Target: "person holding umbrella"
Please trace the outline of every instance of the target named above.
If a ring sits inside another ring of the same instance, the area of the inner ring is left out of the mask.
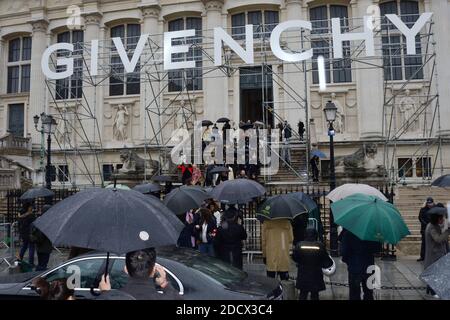
[[[429,217],[429,222],[426,227],[425,232],[425,249],[424,269],[428,268],[432,264],[448,253],[448,246],[447,248],[450,233],[449,232],[448,226],[445,226],[445,217],[447,214],[447,208],[436,207],[428,211]],[[437,298],[439,298],[431,287],[427,286],[427,293],[429,293]]]
[[[154,248],[147,248],[126,253],[125,264],[125,271],[129,276],[127,284],[118,290],[111,290],[111,285],[109,276],[103,276],[99,284],[99,288],[102,292],[101,299],[114,299],[118,294],[123,293],[132,297],[137,300],[180,300],[180,296],[167,280],[166,273],[163,267],[156,265],[156,252]],[[157,286],[163,290],[163,294],[158,293]]]
[[[330,256],[329,256],[323,243],[318,241],[318,232],[313,228],[308,228],[305,233],[305,240],[298,243],[293,252],[293,259],[297,264],[298,271],[297,276],[296,286],[300,291],[299,300],[306,300],[309,292],[312,300],[319,300],[319,292],[326,289],[323,277],[322,268],[329,268],[335,263]]]
[[[368,288],[367,281],[371,274],[367,274],[368,267],[375,264],[374,257],[375,254],[381,252],[381,243],[373,241],[363,241],[350,231],[343,229],[341,236],[342,241],[341,244],[342,261],[347,264],[348,272],[349,294],[349,300],[361,300],[361,288],[362,286],[364,300],[374,300],[373,294],[373,290]]]
[[[289,279],[290,251],[293,240],[293,232],[291,222],[287,219],[276,219],[272,220],[265,220],[262,225],[262,244],[263,258],[265,262],[267,271],[267,276],[273,278],[278,274],[281,280],[287,280]]]
[[[310,160],[311,172],[312,170],[313,178],[313,182],[318,182],[319,180],[319,169],[318,165],[319,161],[319,157],[316,155],[314,155]]]
[[[30,237],[31,233],[31,226],[36,217],[33,211],[33,207],[31,202],[25,202],[22,209],[19,213],[18,218],[19,232],[20,238],[22,241],[22,246],[19,253],[19,260],[22,261],[27,250],[29,255],[28,263],[32,266],[34,266],[34,261],[35,245],[31,241]]]
[[[235,207],[231,207],[223,213],[223,220],[217,231],[216,237],[214,239],[214,245],[217,255],[223,261],[232,264],[233,266],[242,270],[243,266],[242,255],[242,241],[247,240],[247,233],[243,226],[237,223],[238,211]]]
[[[430,222],[429,215],[427,214],[429,210],[435,206],[434,201],[432,197],[428,197],[426,200],[425,205],[420,209],[418,219],[420,223],[421,243],[420,256],[418,260],[416,261],[423,261],[425,258],[426,249],[425,242],[425,230],[429,222]]]
[[[37,254],[38,262],[36,269],[36,271],[41,271],[46,270],[50,257],[51,253],[53,250],[53,246],[50,240],[38,229],[33,226],[32,229],[30,239],[35,245]],[[44,205],[41,210],[41,217],[51,206],[49,205]]]

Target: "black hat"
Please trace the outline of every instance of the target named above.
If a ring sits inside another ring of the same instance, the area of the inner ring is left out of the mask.
[[[427,205],[428,204],[434,203],[434,199],[432,197],[428,197],[426,201]]]

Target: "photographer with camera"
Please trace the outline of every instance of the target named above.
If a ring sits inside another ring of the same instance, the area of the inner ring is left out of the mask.
[[[156,252],[154,248],[133,251],[126,254],[124,273],[128,273],[129,277],[127,284],[118,290],[111,290],[111,286],[109,277],[103,275],[98,288],[102,291],[99,299],[124,299],[125,296],[139,300],[177,300],[181,299],[178,293],[170,284],[167,279],[165,269],[156,264]],[[163,294],[158,293],[157,287],[162,288]]]

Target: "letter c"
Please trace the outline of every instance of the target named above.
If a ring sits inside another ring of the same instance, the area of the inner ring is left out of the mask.
[[[273,30],[270,39],[270,44],[273,54],[280,59],[284,61],[291,62],[297,62],[305,60],[312,58],[313,54],[313,50],[311,49],[301,53],[288,53],[281,48],[280,43],[280,39],[281,35],[285,30],[293,28],[301,28],[305,29],[312,30],[312,26],[311,22],[300,20],[291,20],[278,24]]]

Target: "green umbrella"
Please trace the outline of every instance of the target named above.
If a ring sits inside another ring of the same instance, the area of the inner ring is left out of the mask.
[[[390,203],[384,201],[378,197],[357,193],[331,204],[331,208],[333,213],[335,223],[350,231],[362,240],[375,241],[393,244],[397,244],[401,239],[410,234],[409,230],[396,207]]]

